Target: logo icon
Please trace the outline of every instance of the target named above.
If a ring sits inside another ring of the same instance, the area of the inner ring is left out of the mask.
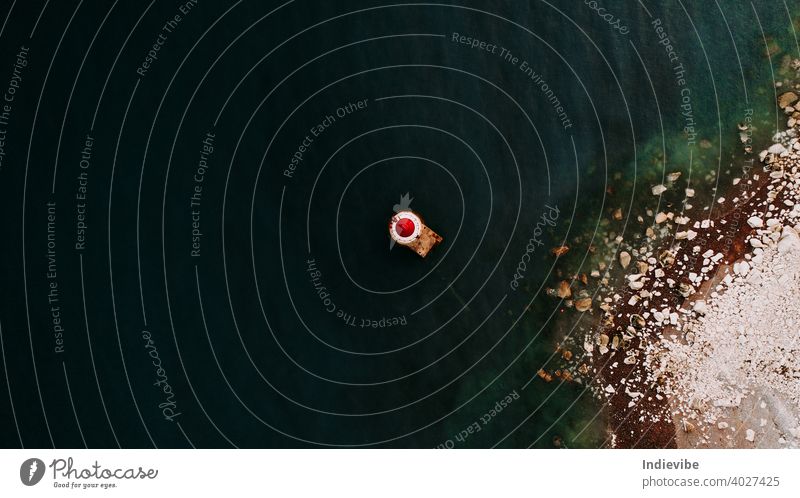
[[[398,213],[402,211],[406,211],[410,209],[410,205],[413,200],[410,196],[410,192],[408,192],[400,197],[400,203],[393,205],[393,212]],[[396,245],[396,241],[390,237],[390,251]]]
[[[30,458],[23,462],[20,468],[20,478],[23,484],[27,486],[33,486],[39,483],[43,477],[45,472],[45,465],[43,461],[37,458]]]

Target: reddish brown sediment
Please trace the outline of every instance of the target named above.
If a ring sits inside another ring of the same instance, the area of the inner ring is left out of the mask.
[[[605,333],[611,346],[614,337],[619,337],[621,346],[599,355],[595,344],[589,377],[593,377],[593,384],[605,396],[609,414],[609,446],[623,448],[674,448],[676,434],[669,400],[648,380],[650,376],[643,361],[645,343],[660,342],[667,330],[675,331],[669,326],[637,328],[636,334],[623,343],[622,338],[630,335],[631,316],[644,314],[649,309],[680,309],[687,300],[697,299],[696,294],[684,298],[679,292],[680,283],[689,283],[686,275],[690,272],[701,274],[705,259],[699,255],[709,250],[724,255],[717,265],[717,271],[742,258],[749,248],[746,241],[753,230],[747,223],[748,214],[768,197],[769,174],[759,166],[751,178],[746,177],[725,194],[730,198],[740,200],[735,204],[730,201],[713,206],[718,213],[711,218],[692,218],[683,226],[675,226],[673,233],[693,227],[696,222],[710,221],[708,228],[697,228],[697,236],[692,240],[666,239],[652,252],[657,259],[665,251],[672,250],[675,260],[682,260],[682,265],[648,264],[650,273],[657,268],[664,272],[663,276],[647,280],[642,288],[633,290],[623,283],[616,291],[621,297],[595,321],[595,337]],[[651,296],[646,305],[629,303],[632,296],[639,295],[643,292],[661,292],[660,296]],[[632,350],[636,358],[634,365],[624,363]],[[674,286],[654,287],[669,279],[675,280]],[[635,267],[638,259],[634,256],[630,266]],[[634,398],[628,393],[643,393]]]
[[[606,241],[617,250],[610,265],[607,258],[590,275],[600,283],[593,295],[584,274],[559,284],[547,294],[560,299],[569,314],[589,313],[590,331],[580,346],[568,337],[560,347],[585,350],[561,371],[588,385],[603,402],[609,426],[605,447],[624,448],[724,447],[796,447],[800,438],[800,411],[789,413],[776,397],[785,396],[800,407],[793,372],[800,372],[797,349],[791,344],[778,342],[786,338],[785,328],[800,320],[798,312],[784,317],[783,327],[772,319],[788,307],[771,297],[796,291],[799,280],[794,270],[800,249],[800,96],[790,91],[779,95],[778,105],[788,118],[786,131],[776,134],[769,148],[753,159],[749,123],[738,126],[747,157],[740,161],[741,175],[702,211],[688,205],[695,192],[687,187],[683,200],[684,212],[645,212],[654,219],[643,238],[629,242],[611,232]],[[652,195],[675,198],[680,172],[668,174],[666,184],[652,187]],[[762,417],[773,416],[775,425],[763,430],[769,421],[761,417],[758,426],[751,425],[756,403]],[[623,212],[616,208],[610,217],[621,222]],[[791,67],[800,72],[800,60],[794,60]],[[746,278],[749,272],[753,278],[769,275],[765,281]],[[753,283],[764,285],[753,295]],[[732,384],[728,374],[739,375]],[[757,338],[747,348],[748,337]],[[758,396],[766,394],[769,404]],[[752,315],[753,309],[766,316]]]
[[[628,448],[653,448],[676,447],[677,430],[687,434],[694,431],[697,420],[683,419],[687,405],[695,401],[684,399],[673,389],[662,388],[681,372],[659,367],[653,370],[666,343],[692,344],[695,332],[688,324],[698,303],[719,298],[737,270],[734,263],[752,258],[753,247],[762,247],[757,235],[771,230],[773,235],[780,235],[780,217],[787,216],[787,223],[792,217],[787,212],[796,211],[798,172],[797,154],[793,153],[784,157],[769,157],[767,167],[758,166],[752,174],[748,173],[725,193],[733,200],[713,204],[717,209],[728,208],[714,216],[701,219],[681,219],[681,226],[673,228],[673,236],[681,232],[680,238],[664,239],[657,249],[634,253],[625,280],[617,289],[613,302],[606,305],[602,316],[596,319],[594,334],[584,348],[592,354],[591,376],[596,392],[605,397],[609,411],[610,446]],[[703,439],[683,437],[681,445],[710,444],[706,433]],[[796,229],[789,222],[782,233],[796,236]],[[772,223],[770,227],[761,228],[763,218]],[[697,232],[687,239],[686,232],[694,228]],[[719,439],[715,444],[731,444]],[[630,275],[631,269],[641,275]],[[755,431],[748,431],[751,438]]]

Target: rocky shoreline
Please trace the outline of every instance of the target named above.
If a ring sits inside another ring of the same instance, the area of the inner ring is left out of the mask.
[[[653,222],[640,242],[629,244],[617,236],[613,264],[592,269],[590,276],[601,281],[596,293],[589,292],[586,274],[559,283],[549,292],[579,313],[591,313],[592,327],[582,344],[561,347],[563,367],[555,371],[559,378],[587,383],[607,407],[609,423],[607,446],[630,448],[699,447],[797,447],[800,436],[800,308],[791,302],[800,297],[800,96],[791,90],[780,93],[777,104],[787,119],[787,129],[775,135],[770,146],[742,168],[742,172],[708,210],[692,212],[690,203],[695,193],[688,185],[680,189],[680,172],[668,174],[664,183],[651,187],[655,197],[682,189],[681,209],[651,213]],[[749,123],[738,127],[746,154],[751,152]],[[539,370],[541,379],[552,380],[548,371]],[[617,220],[623,217],[619,208],[611,215]],[[800,61],[794,60],[793,69],[800,69]],[[614,265],[617,277],[610,277]]]

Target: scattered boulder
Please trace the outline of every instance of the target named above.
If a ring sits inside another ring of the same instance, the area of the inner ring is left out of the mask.
[[[768,154],[780,155],[781,154],[785,152],[786,152],[786,148],[781,144],[780,143],[776,143],[772,145],[767,149]]]
[[[762,219],[761,218],[756,216],[751,216],[747,221],[748,225],[753,228],[759,228],[763,227],[764,223]]]
[[[652,194],[655,195],[660,195],[664,193],[667,189],[667,187],[662,184],[660,184],[653,187],[652,188]]]
[[[800,250],[800,238],[797,232],[791,227],[788,226],[784,227],[778,243],[778,251],[781,253],[787,253],[785,252]]]
[[[592,298],[583,298],[575,301],[574,305],[576,310],[580,312],[585,312],[591,309],[592,302]]]
[[[622,251],[619,255],[619,261],[622,267],[625,269],[630,265],[631,260],[631,256],[628,252],[624,251]]]
[[[791,91],[781,94],[778,98],[778,104],[781,109],[788,107],[795,103],[798,99],[798,95]]]
[[[556,292],[558,297],[564,299],[571,297],[572,293],[570,288],[570,284],[566,281],[561,281],[559,284]]]

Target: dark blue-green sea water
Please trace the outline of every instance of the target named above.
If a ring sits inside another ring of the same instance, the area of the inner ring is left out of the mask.
[[[734,177],[743,157],[736,124],[751,115],[761,142],[779,126],[772,81],[786,57],[800,57],[795,34],[798,5],[781,0],[503,1],[390,2],[377,0],[311,1],[4,2],[0,6],[0,91],[7,100],[0,121],[0,209],[3,231],[0,262],[1,446],[6,447],[328,447],[554,447],[607,446],[604,408],[581,383],[537,379],[538,369],[578,368],[581,351],[567,364],[556,351],[564,336],[581,337],[589,321],[544,292],[566,275],[590,271],[588,244],[601,244],[612,207],[634,214],[666,172]],[[445,240],[425,258],[389,243],[387,225],[396,204],[412,208]],[[549,250],[564,243],[574,248],[558,265]]]

